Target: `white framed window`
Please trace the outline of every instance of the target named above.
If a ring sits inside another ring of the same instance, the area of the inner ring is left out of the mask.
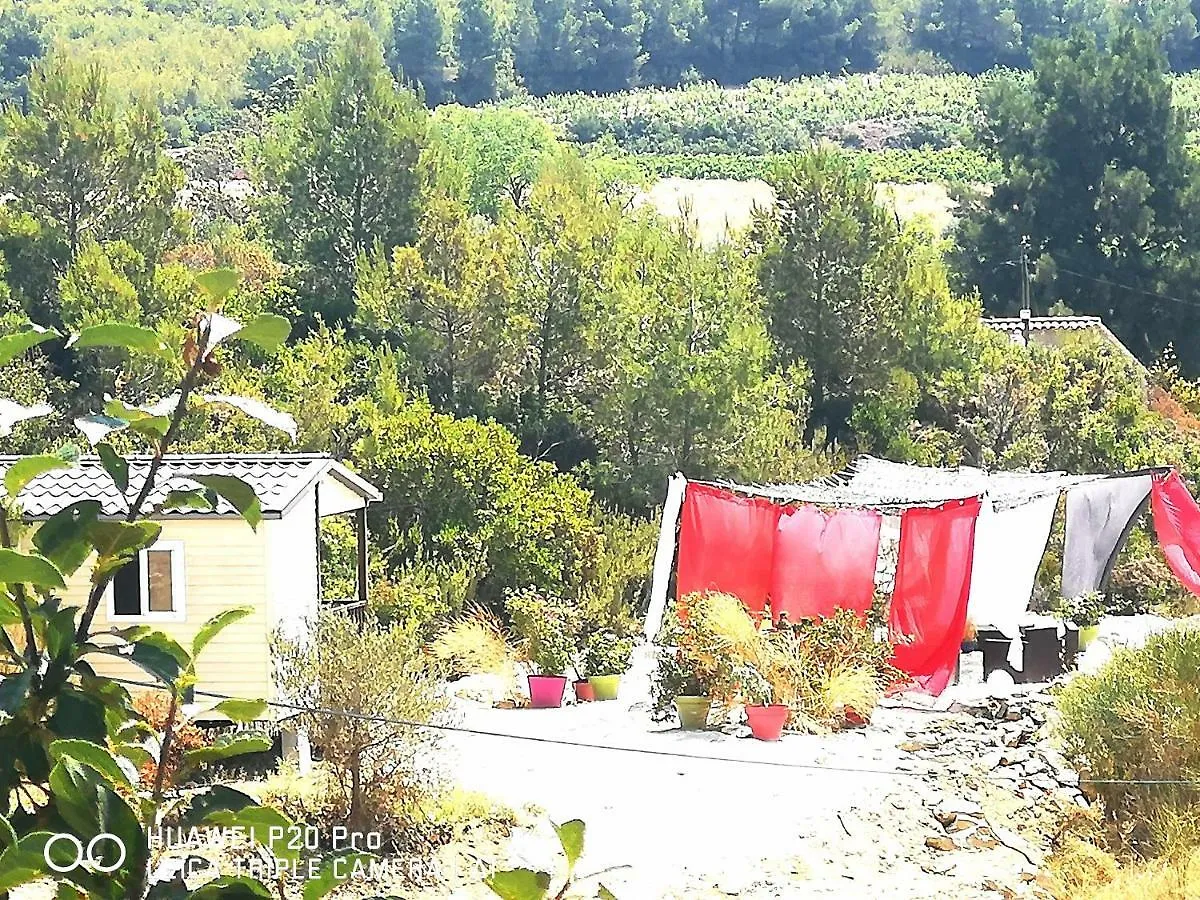
[[[118,570],[107,591],[108,614],[110,621],[122,622],[184,621],[186,613],[186,596],[183,541],[161,540],[140,552],[135,559]]]

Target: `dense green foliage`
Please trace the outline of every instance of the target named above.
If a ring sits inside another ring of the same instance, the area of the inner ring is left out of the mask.
[[[1193,627],[1154,635],[1139,649],[1120,649],[1098,673],[1074,679],[1057,697],[1062,718],[1061,733],[1065,748],[1097,783],[1118,840],[1127,848],[1149,857],[1195,845],[1197,798],[1191,782],[1200,777],[1200,759],[1193,736],[1200,723],[1200,700],[1195,689],[1200,672],[1200,633]],[[1145,784],[1129,783],[1149,779]]]
[[[1004,165],[1002,181],[963,230],[965,275],[979,287],[989,308],[1013,309],[1018,295],[1019,268],[1009,265],[1024,238],[1037,268],[1036,308],[1043,310],[1057,301],[1081,313],[1102,313],[1108,326],[1136,353],[1146,359],[1197,325],[1197,307],[1184,302],[1163,302],[1152,295],[1192,296],[1197,284],[1197,267],[1191,247],[1200,230],[1195,211],[1200,169],[1185,147],[1185,125],[1172,104],[1171,83],[1162,76],[1165,62],[1151,35],[1131,28],[1119,32],[1108,45],[1097,45],[1093,37],[1080,32],[1064,43],[1046,46],[1037,52],[1033,83],[1024,91],[1002,84],[984,95],[989,125],[984,138]],[[1196,362],[1192,348],[1182,348],[1187,365]]]

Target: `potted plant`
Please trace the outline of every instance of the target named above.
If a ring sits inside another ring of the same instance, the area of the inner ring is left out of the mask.
[[[1108,611],[1105,595],[1099,591],[1087,591],[1073,598],[1062,598],[1059,607],[1060,616],[1065,620],[1073,622],[1079,629],[1079,649],[1083,650],[1098,636],[1100,621]]]
[[[786,704],[772,702],[774,698],[774,691],[767,677],[754,666],[744,664],[736,667],[734,674],[738,682],[745,702],[744,709],[752,735],[757,739],[765,741],[779,741],[788,719],[790,711]]]
[[[591,702],[596,700],[595,692],[592,685],[587,677],[580,677],[573,682],[573,688],[577,702]]]
[[[633,648],[633,638],[608,630],[599,630],[591,633],[587,638],[584,655],[584,667],[596,701],[617,699],[621,674],[628,670]]]
[[[561,706],[567,680],[564,673],[570,664],[579,630],[579,615],[566,600],[546,596],[532,588],[509,592],[505,598],[505,603],[515,631],[521,638],[526,658],[534,670],[528,676],[530,705],[535,708],[556,708]]]
[[[706,727],[709,714],[712,707],[712,700],[698,674],[689,664],[678,647],[663,647],[660,652],[654,676],[653,687],[656,712],[662,713],[673,709],[678,716],[682,730],[701,730]]]

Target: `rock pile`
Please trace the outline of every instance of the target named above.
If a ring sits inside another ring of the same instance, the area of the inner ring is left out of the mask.
[[[1041,838],[1070,805],[1086,807],[1089,801],[1081,789],[1079,775],[1053,745],[1050,733],[1054,717],[1053,700],[1041,691],[1001,698],[993,697],[957,701],[947,712],[916,728],[908,728],[896,746],[913,758],[913,771],[954,789],[953,793],[933,792],[924,799],[932,817],[925,846],[936,851],[988,850],[1002,845],[1022,854],[1035,869],[1040,863],[1044,848]]]

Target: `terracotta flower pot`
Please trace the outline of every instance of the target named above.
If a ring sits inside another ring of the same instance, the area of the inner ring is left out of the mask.
[[[529,675],[528,679],[531,707],[536,708],[557,708],[561,706],[567,680],[566,676],[556,675]]]
[[[606,675],[604,676],[590,676],[588,680],[592,687],[594,693],[594,697],[597,701],[614,700],[618,697],[620,675]]]
[[[580,679],[573,683],[576,699],[581,702],[590,702],[596,699],[594,690],[588,679]]]
[[[789,709],[786,705],[777,704],[766,706],[746,706],[745,710],[749,727],[754,737],[760,740],[769,741],[777,741],[781,738],[783,729],[788,719]]]
[[[712,703],[710,697],[682,696],[675,697],[675,703],[682,730],[701,730],[705,728]]]

